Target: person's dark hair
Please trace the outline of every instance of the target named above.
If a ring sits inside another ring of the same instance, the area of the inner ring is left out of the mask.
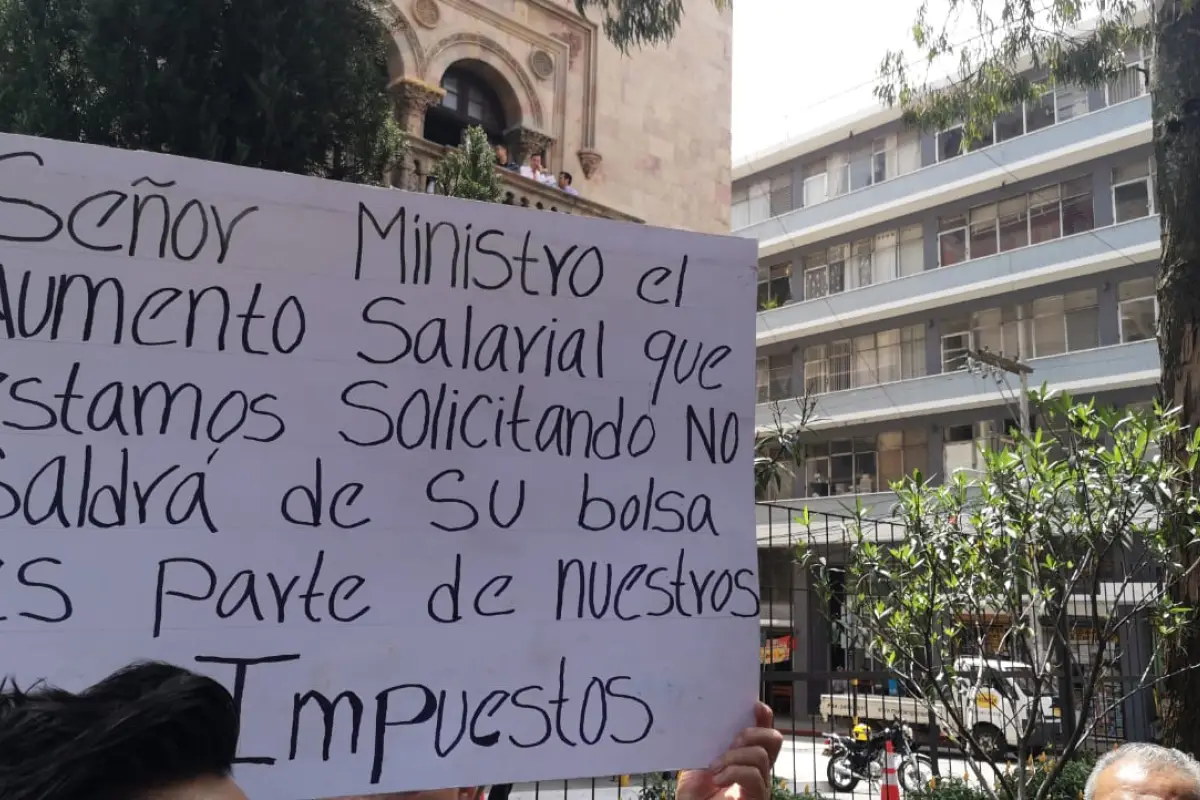
[[[230,693],[218,682],[166,663],[148,662],[130,665],[78,694],[40,684],[23,691],[11,681],[0,681],[0,799],[18,800],[138,800],[143,794],[198,778],[227,776],[232,769],[239,731],[238,714]]]
[[[570,172],[564,171],[561,174],[562,177],[566,179],[566,185],[573,185],[573,177]]]

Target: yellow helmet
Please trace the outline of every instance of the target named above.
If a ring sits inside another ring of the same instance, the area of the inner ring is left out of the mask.
[[[859,723],[853,727],[852,732],[853,738],[858,741],[867,741],[869,738],[870,730],[869,726],[864,723]]]

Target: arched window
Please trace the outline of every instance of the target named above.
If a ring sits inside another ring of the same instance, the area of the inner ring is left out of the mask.
[[[444,74],[441,84],[445,94],[440,104],[429,109],[426,115],[424,129],[424,139],[443,145],[456,146],[461,144],[463,133],[469,125],[481,126],[494,144],[500,142],[506,126],[502,107],[494,90],[481,78],[473,72],[461,67],[451,67]]]

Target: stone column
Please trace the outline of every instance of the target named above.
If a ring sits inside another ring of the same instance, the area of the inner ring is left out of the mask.
[[[411,138],[423,138],[424,117],[430,106],[440,103],[445,93],[441,88],[410,77],[402,77],[391,83],[388,88],[393,101],[396,119],[403,131]],[[404,160],[397,174],[388,175],[388,185],[411,191],[422,191],[423,187],[417,185],[418,179],[411,157]]]
[[[413,78],[403,77],[389,85],[389,92],[393,99],[397,121],[409,136],[422,138],[424,118],[429,107],[440,102],[445,93],[441,88]]]
[[[516,126],[505,132],[505,140],[512,158],[519,164],[525,164],[529,156],[542,153],[544,162],[548,162],[549,158],[547,151],[554,145],[554,139],[548,135],[530,128],[522,126]],[[549,163],[543,164],[549,169]]]

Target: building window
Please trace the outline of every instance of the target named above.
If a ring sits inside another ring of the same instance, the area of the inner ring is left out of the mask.
[[[803,488],[809,497],[840,496],[888,491],[891,486],[916,470],[926,470],[928,465],[928,436],[924,430],[883,432],[877,436],[837,440],[808,446],[805,460]]]
[[[804,300],[811,300],[843,292],[846,286],[845,277],[848,245],[840,245],[807,254],[802,259],[804,271]]]
[[[1037,300],[1032,303],[1032,357],[1038,358],[1099,347],[1099,323],[1098,294],[1095,288]]]
[[[782,306],[791,301],[791,264],[790,262],[767,266],[758,266],[757,308],[761,311]]]
[[[1151,164],[1149,159],[1144,159],[1113,169],[1112,186],[1115,223],[1120,223],[1149,216],[1154,213],[1153,182],[1151,174]]]
[[[939,262],[941,266],[949,266],[964,261],[988,256],[1092,229],[1093,220],[1090,178],[1085,177],[994,203],[972,208],[968,214],[943,217],[939,224]]]
[[[1087,89],[1079,87],[1065,86],[1058,86],[1055,90],[1055,99],[1057,122],[1061,123],[1089,113],[1089,95]]]
[[[804,352],[806,389],[809,393],[816,394],[871,386],[921,377],[926,374],[925,347],[925,329],[922,324],[837,341],[827,345],[817,345],[806,348]]]
[[[763,403],[791,398],[796,395],[792,387],[792,374],[793,370],[790,355],[782,354],[770,356],[759,357],[756,362],[757,403]]]
[[[924,271],[924,248],[922,227],[916,224],[897,231],[889,231],[808,254],[803,258],[805,279],[805,299],[815,299],[846,290],[853,290]]]
[[[951,266],[962,262],[968,259],[967,215],[962,215],[942,218],[939,222],[938,244],[939,248],[939,266]]]
[[[827,191],[828,185],[828,178],[824,160],[806,166],[803,171],[802,196],[802,205],[806,207],[824,202],[828,197]]]
[[[500,142],[507,125],[497,95],[484,79],[466,69],[451,66],[443,75],[441,85],[445,93],[440,104],[430,108],[426,114],[423,135],[426,140],[455,148],[462,143],[462,138],[467,127],[473,125],[483,128],[492,142]]]
[[[954,332],[943,334],[941,338],[941,346],[942,368],[943,373],[953,372],[965,369],[968,365],[972,348],[972,336],[970,330],[962,330]]]
[[[1041,95],[1039,99],[1025,104],[1025,129],[1028,134],[1051,126],[1056,123],[1056,100],[1054,91],[1050,90]]]
[[[809,496],[837,496],[876,492],[878,458],[876,437],[852,438],[809,446],[805,467],[805,481]]]
[[[877,448],[879,474],[877,484],[877,491],[884,491],[889,489],[897,482],[912,474],[916,469],[924,473],[928,471],[928,436],[926,431],[918,429],[899,432],[887,432],[879,435]]]
[[[1118,291],[1119,300],[1120,342],[1129,343],[1153,339],[1156,335],[1157,305],[1155,282],[1153,278],[1141,278],[1120,283]]]
[[[945,427],[943,437],[943,465],[944,475],[949,476],[959,472],[979,473],[986,467],[986,451],[999,449],[1011,443],[1010,432],[1016,427],[1011,421],[998,425],[990,421],[983,421],[972,424]]]
[[[1019,103],[1016,107],[1002,113],[997,117],[994,123],[994,140],[998,143],[1022,136],[1026,133],[1025,124],[1024,105]]]
[[[959,156],[963,151],[964,126],[958,125],[942,131],[936,135],[936,149],[937,161],[941,162]]]
[[[790,173],[771,178],[770,183],[769,213],[772,217],[784,214],[792,210],[792,178]]]
[[[1126,67],[1123,74],[1108,83],[1106,87],[1107,104],[1111,105],[1131,100],[1144,94],[1148,91],[1149,57],[1138,44],[1127,48],[1125,55],[1125,61]]]

